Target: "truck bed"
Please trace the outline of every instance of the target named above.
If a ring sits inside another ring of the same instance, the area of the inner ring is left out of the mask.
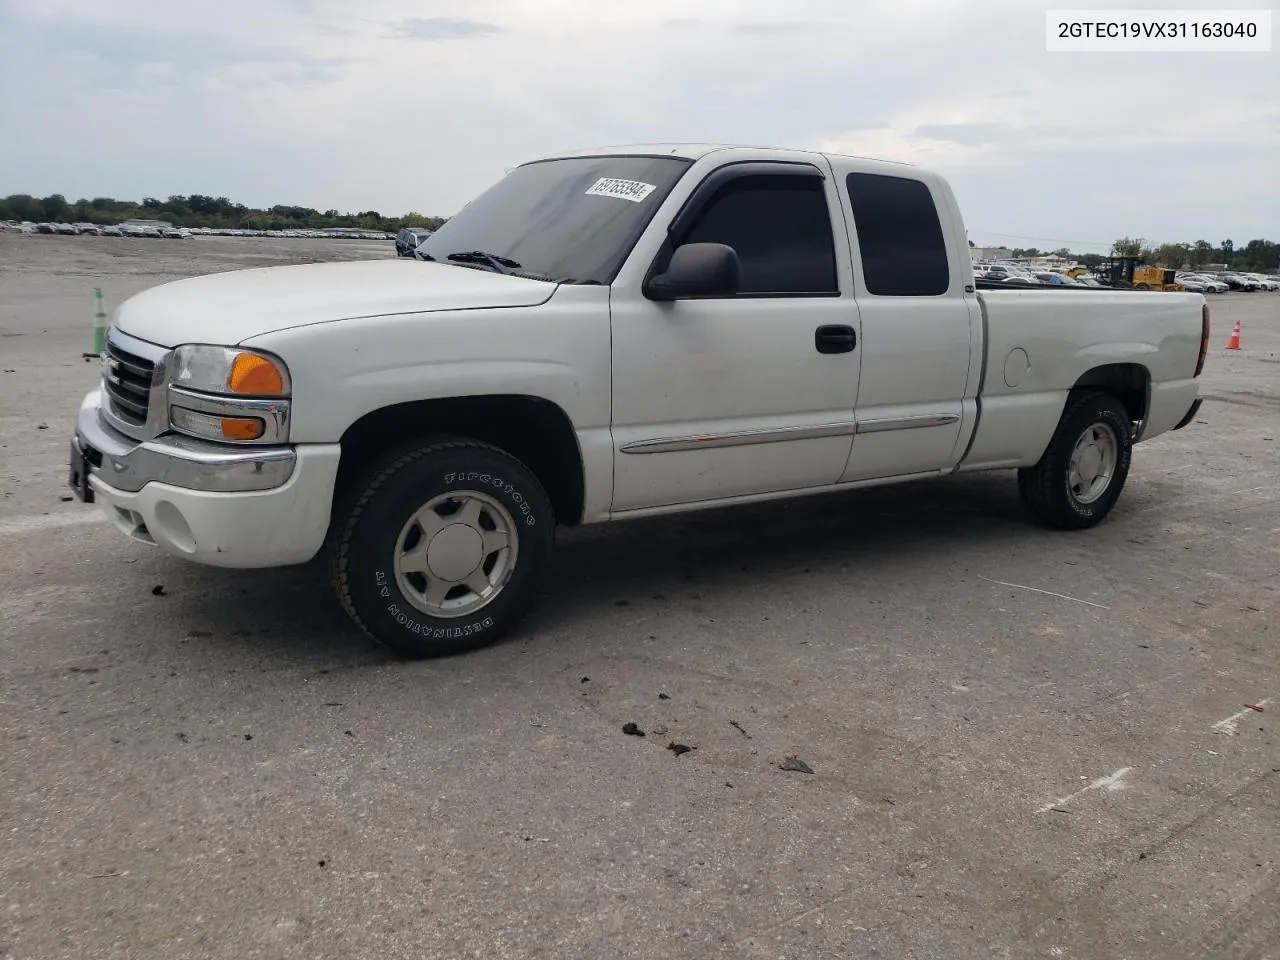
[[[977,433],[960,469],[971,470],[1028,465],[1038,459],[1060,416],[1067,395],[1073,387],[1085,385],[1090,371],[1122,364],[1131,375],[1134,393],[1143,415],[1138,439],[1149,439],[1172,428],[1181,420],[1198,394],[1193,375],[1199,353],[1204,299],[1201,294],[1039,286],[1014,289],[996,282],[979,291],[986,354],[978,402]]]

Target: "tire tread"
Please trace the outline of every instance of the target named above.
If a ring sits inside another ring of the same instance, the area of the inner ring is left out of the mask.
[[[1110,403],[1119,403],[1112,394],[1101,390],[1083,390],[1073,393],[1065,407],[1054,435],[1039,462],[1033,467],[1019,469],[1017,474],[1018,488],[1021,499],[1036,518],[1050,527],[1067,530],[1083,529],[1102,521],[1110,511],[1111,505],[1097,519],[1086,522],[1061,499],[1056,494],[1061,472],[1070,456],[1070,450],[1065,447],[1064,436],[1069,443],[1075,439],[1063,434],[1063,430],[1083,410],[1104,400]],[[1128,469],[1125,451],[1126,438],[1119,438],[1121,445],[1119,460],[1125,462],[1122,485]]]
[[[491,444],[475,440],[451,439],[423,443],[392,459],[367,480],[360,492],[341,514],[341,526],[330,548],[329,573],[332,587],[344,611],[363,633],[384,648],[400,654],[371,629],[360,615],[352,598],[348,576],[347,556],[350,542],[362,514],[370,501],[390,478],[407,466],[425,457],[445,452],[477,450],[511,459],[511,454]],[[538,483],[538,492],[545,498],[545,491]],[[530,473],[536,483],[538,479]]]

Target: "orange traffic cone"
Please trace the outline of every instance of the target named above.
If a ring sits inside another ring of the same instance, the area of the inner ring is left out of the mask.
[[[1226,346],[1226,350],[1241,350],[1240,342],[1241,328],[1241,322],[1237,319],[1234,324],[1233,330]]]

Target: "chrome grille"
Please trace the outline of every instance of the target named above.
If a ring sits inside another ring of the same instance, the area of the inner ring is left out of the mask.
[[[112,412],[120,419],[130,424],[141,427],[147,423],[151,387],[155,371],[154,362],[123,349],[108,338],[103,371],[103,387],[111,402]]]

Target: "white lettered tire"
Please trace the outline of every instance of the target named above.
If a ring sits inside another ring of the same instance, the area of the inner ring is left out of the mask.
[[[350,616],[373,638],[405,657],[420,658],[459,653],[491,644],[517,624],[532,607],[553,546],[555,517],[549,499],[535,475],[519,461],[493,446],[473,441],[449,439],[395,454],[377,469],[338,521],[331,558],[335,592]]]

